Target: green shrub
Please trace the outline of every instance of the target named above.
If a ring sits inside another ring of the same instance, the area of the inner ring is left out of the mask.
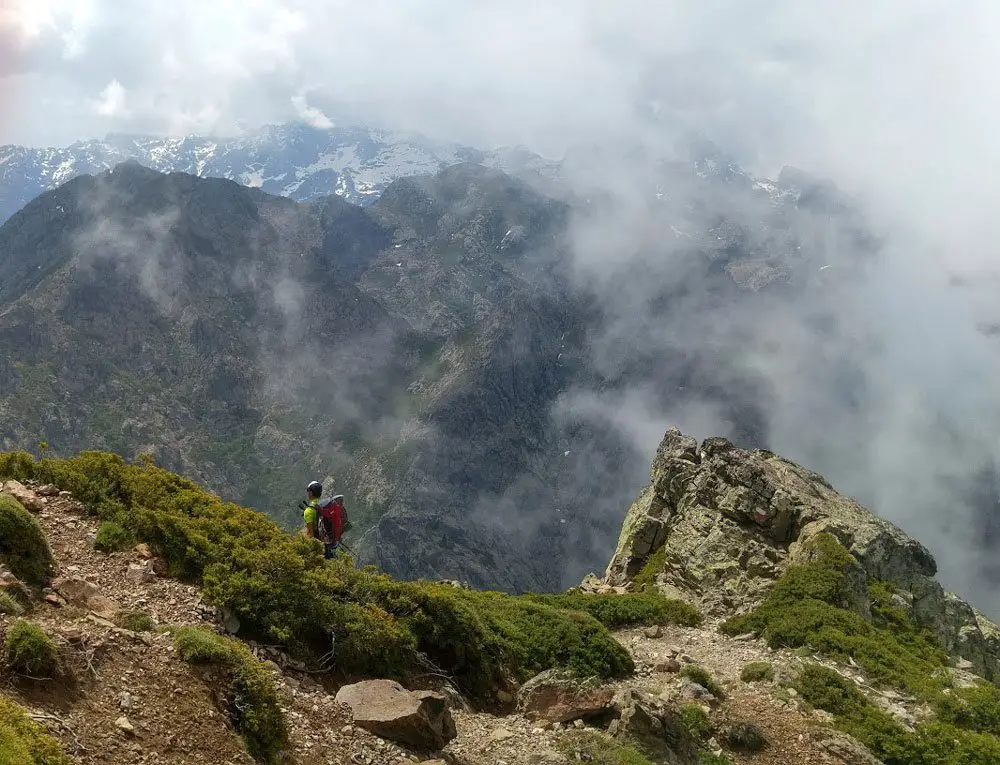
[[[761,728],[753,722],[747,721],[741,721],[726,727],[723,738],[730,748],[739,752],[756,753],[767,747],[768,742]]]
[[[96,534],[94,546],[97,550],[108,553],[126,550],[135,545],[135,539],[131,532],[115,521],[106,520],[100,523]]]
[[[704,667],[692,664],[686,664],[681,670],[681,674],[702,687],[709,691],[712,695],[721,700],[726,699],[726,694],[724,690],[721,686],[710,674]]]
[[[850,600],[846,561],[852,560],[848,552],[830,534],[821,534],[810,541],[815,558],[809,564],[790,566],[774,585],[761,605],[751,613],[730,619],[719,628],[726,634],[761,632],[771,647],[805,648],[842,660],[852,659],[878,681],[920,695],[934,693],[942,684],[933,671],[948,664],[945,652],[931,633],[911,623],[903,611],[892,604],[890,588],[877,582],[870,587],[873,620],[869,622],[845,606]]]
[[[372,570],[357,571],[348,557],[326,562],[318,542],[287,534],[264,515],[223,501],[190,481],[144,461],[134,466],[114,455],[87,451],[72,459],[32,459],[19,455],[0,455],[0,478],[35,479],[68,490],[101,520],[116,523],[137,540],[149,544],[175,576],[201,585],[206,602],[229,609],[240,619],[242,634],[280,646],[315,666],[332,651],[332,662],[342,672],[400,677],[413,670],[426,671],[427,660],[451,676],[466,694],[482,700],[509,679],[522,679],[550,667],[564,666],[583,674],[616,677],[633,672],[631,657],[594,615],[617,625],[648,620],[693,622],[693,612],[657,596],[587,599],[570,596],[535,597],[476,592],[422,582],[397,582]]]
[[[5,652],[6,662],[12,671],[19,675],[38,678],[46,678],[54,676],[58,668],[59,660],[57,648],[41,627],[29,621],[19,620],[9,627],[5,640]]]
[[[43,532],[36,519],[12,496],[0,493],[0,560],[8,566],[13,574],[27,584],[39,586],[45,583],[51,575],[53,568],[53,560]]]
[[[693,739],[700,740],[705,740],[710,736],[713,730],[713,725],[709,716],[705,709],[699,705],[694,703],[684,705],[679,708],[678,712],[681,722]]]
[[[749,662],[741,669],[741,680],[746,683],[761,682],[765,681],[768,682],[773,681],[775,676],[773,665],[768,662]]]
[[[732,765],[732,761],[728,758],[722,755],[715,755],[714,753],[703,750],[699,752],[699,765]]]
[[[586,611],[607,627],[613,629],[660,624],[675,624],[693,627],[701,625],[703,618],[696,608],[682,601],[667,598],[655,591],[651,592],[619,594],[598,594],[570,593],[557,595],[535,594],[524,596],[532,600],[562,609]]]
[[[934,705],[937,716],[941,722],[948,723],[967,730],[983,733],[995,733],[1000,731],[1000,688],[984,681],[971,688],[954,689],[950,694],[941,694]]]
[[[23,709],[0,695],[0,765],[72,765],[72,761],[63,751],[59,744],[39,725],[30,719]]]
[[[243,643],[197,627],[183,627],[173,630],[175,645],[182,659],[192,664],[217,668],[225,674],[229,685],[227,693],[228,712],[234,727],[243,738],[249,753],[254,757],[267,763],[280,762],[288,740],[288,732],[271,678],[263,666]]]
[[[4,591],[0,591],[0,614],[19,616],[23,614],[25,610],[18,601],[13,598],[10,594]]]
[[[910,765],[917,763],[932,765],[986,765],[1000,761],[1000,740],[994,735],[964,729],[943,720],[918,725],[915,732],[911,732],[868,699],[851,680],[828,668],[817,665],[806,665],[796,685],[805,702],[834,714],[837,727],[854,736],[887,765]]]
[[[633,583],[640,591],[645,590],[651,590],[655,589],[656,577],[663,572],[666,561],[667,547],[666,544],[650,555],[639,572],[633,578]]]
[[[150,632],[156,630],[156,625],[153,619],[148,613],[141,611],[123,611],[116,615],[115,621],[118,626],[124,629],[134,632]]]
[[[638,749],[628,743],[620,742],[606,735],[592,731],[572,731],[559,739],[556,745],[557,749],[573,759],[590,762],[594,765],[653,765],[652,761]]]

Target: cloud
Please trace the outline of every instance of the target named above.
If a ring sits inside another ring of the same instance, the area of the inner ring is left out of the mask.
[[[330,129],[335,126],[333,121],[319,109],[308,104],[305,96],[300,94],[292,97],[291,101],[300,119],[315,128],[320,129]]]

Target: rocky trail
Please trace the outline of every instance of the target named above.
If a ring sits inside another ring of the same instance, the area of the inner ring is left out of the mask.
[[[149,549],[140,545],[126,552],[106,554],[94,548],[97,524],[71,496],[52,487],[29,488],[9,483],[5,488],[39,519],[58,566],[43,603],[29,616],[61,644],[72,665],[73,682],[8,679],[2,691],[30,710],[82,765],[195,764],[209,759],[218,765],[253,763],[231,725],[213,687],[177,655],[170,635],[156,631],[133,631],[117,626],[123,611],[143,611],[158,625],[203,625],[223,631],[226,618],[201,600],[198,589],[167,576]],[[290,730],[291,760],[302,765],[381,765],[440,760],[456,765],[533,765],[585,759],[591,755],[574,750],[574,740],[588,729],[608,730],[612,698],[635,694],[637,708],[660,703],[703,705],[719,731],[736,722],[754,722],[769,744],[755,755],[725,749],[730,762],[763,765],[797,763],[871,763],[855,746],[823,725],[823,713],[814,713],[770,683],[747,684],[739,678],[743,665],[752,661],[770,661],[778,676],[793,672],[802,660],[789,652],[775,652],[755,640],[733,640],[706,628],[656,627],[616,634],[637,660],[635,677],[580,693],[572,684],[551,683],[548,700],[533,711],[499,716],[468,711],[456,697],[450,707],[455,736],[439,751],[421,751],[374,735],[353,720],[350,706],[338,703],[328,678],[309,674],[275,650],[250,644],[272,674]],[[683,667],[701,665],[726,691],[720,700],[687,677]],[[6,631],[14,617],[0,615],[0,631]],[[706,748],[723,751],[714,737]]]

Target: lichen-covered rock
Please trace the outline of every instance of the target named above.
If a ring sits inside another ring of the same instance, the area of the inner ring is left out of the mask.
[[[944,590],[934,577],[938,568],[932,555],[923,545],[846,496],[839,494],[822,476],[765,450],[742,450],[723,438],[709,438],[701,443],[670,428],[657,451],[650,472],[651,483],[629,509],[615,554],[605,574],[605,587],[629,586],[640,573],[672,597],[683,597],[709,615],[730,615],[747,611],[760,602],[775,580],[793,563],[808,563],[813,546],[807,543],[821,533],[830,533],[854,556],[847,572],[853,596],[852,608],[866,618],[870,614],[867,581],[880,580],[894,585],[897,603],[905,607],[915,621],[933,630],[947,651],[970,661],[977,672],[990,679],[1000,678],[1000,629],[962,600]]]
[[[696,743],[680,720],[675,707],[654,696],[628,687],[616,694],[613,702],[617,715],[608,728],[609,735],[621,739],[639,741],[645,750],[656,755],[655,761],[675,765],[694,765],[700,761],[698,747]]]

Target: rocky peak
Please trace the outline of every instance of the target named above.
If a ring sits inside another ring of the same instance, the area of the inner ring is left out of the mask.
[[[836,538],[857,562],[856,610],[864,616],[869,610],[867,582],[882,581],[891,586],[913,620],[933,630],[947,651],[973,663],[980,675],[1000,677],[1000,644],[998,628],[957,596],[946,592],[934,578],[938,566],[927,548],[850,498],[838,493],[822,476],[766,450],[742,450],[723,438],[708,438],[701,442],[670,428],[658,448],[650,473],[651,482],[628,511],[619,543],[602,585],[611,588],[639,589],[649,584],[698,606],[711,616],[720,617],[743,613],[760,603],[776,579],[793,563],[808,563],[814,546],[808,543],[824,532]]]

